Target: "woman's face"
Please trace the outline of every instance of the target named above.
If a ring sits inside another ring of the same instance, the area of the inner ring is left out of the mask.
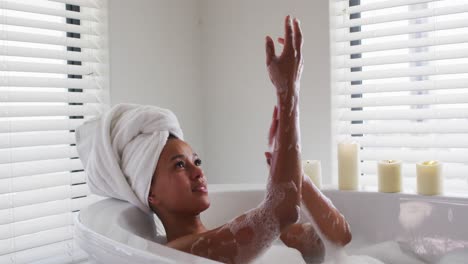
[[[197,215],[208,208],[210,205],[208,194],[207,185],[201,166],[201,161],[197,155],[187,143],[177,138],[170,138],[167,142],[160,156],[152,181],[149,194],[149,204],[160,213],[167,212],[175,214],[183,214]]]

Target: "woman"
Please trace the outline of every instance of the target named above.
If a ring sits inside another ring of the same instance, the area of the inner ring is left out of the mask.
[[[297,249],[307,258],[322,257],[324,253],[323,243],[316,234],[311,223],[295,224],[299,216],[298,209],[302,201],[305,208],[314,219],[324,236],[335,244],[345,245],[352,239],[345,219],[321,194],[308,178],[303,177],[301,166],[300,141],[298,104],[299,100],[299,85],[302,69],[302,34],[297,18],[292,22],[288,15],[285,22],[285,38],[278,41],[285,45],[281,56],[276,57],[272,38],[266,37],[267,66],[271,80],[275,86],[278,99],[278,106],[274,108],[273,118],[269,138],[269,146],[275,145],[273,151],[266,153],[267,162],[271,165],[266,198],[258,207],[215,229],[207,230],[200,219],[200,214],[210,206],[205,177],[201,168],[201,160],[187,143],[173,136],[169,139],[160,156],[152,181],[148,199],[150,207],[160,218],[165,228],[167,236],[167,246],[193,254],[228,263],[245,263],[252,260],[271,245],[279,236],[286,245]]]
[[[298,249],[306,259],[321,259],[324,254],[324,245],[317,235],[318,231],[333,244],[345,245],[352,239],[346,220],[320,192],[307,177],[303,177],[301,162],[299,122],[299,87],[302,68],[302,34],[298,19],[292,21],[288,15],[285,21],[285,37],[278,40],[285,47],[279,57],[275,56],[274,43],[270,37],[266,37],[266,62],[270,78],[276,89],[277,99],[269,135],[270,151],[265,153],[270,169],[265,199],[259,206],[215,229],[208,230],[200,220],[200,214],[210,206],[206,182],[199,157],[183,139],[182,131],[174,114],[168,110],[156,107],[125,104],[117,105],[103,115],[86,122],[76,130],[77,150],[87,176],[87,183],[93,193],[128,201],[149,214],[156,213],[163,224],[167,235],[167,246],[196,255],[227,263],[247,263],[263,253],[278,237],[288,246]],[[297,224],[301,206],[313,218],[320,230],[314,230],[312,223]]]

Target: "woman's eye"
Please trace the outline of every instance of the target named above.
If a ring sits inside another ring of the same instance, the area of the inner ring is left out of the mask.
[[[201,166],[202,162],[201,159],[196,159],[195,162],[196,167],[197,166]]]
[[[180,161],[176,163],[176,168],[184,168],[185,166],[184,162],[182,161]]]

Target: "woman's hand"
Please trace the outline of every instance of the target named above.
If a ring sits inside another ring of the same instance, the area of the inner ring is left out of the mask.
[[[287,16],[285,22],[285,38],[280,40],[284,46],[282,53],[278,58],[275,53],[275,48],[273,40],[268,35],[266,38],[266,62],[269,75],[272,82],[276,88],[277,94],[278,96],[283,97],[285,93],[292,96],[299,92],[299,84],[303,68],[302,47],[303,44],[302,33],[299,20],[295,19],[292,23],[290,16]]]

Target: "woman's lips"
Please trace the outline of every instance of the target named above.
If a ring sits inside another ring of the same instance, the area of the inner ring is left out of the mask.
[[[193,192],[198,192],[207,193],[208,191],[206,186],[198,186],[192,189]]]

